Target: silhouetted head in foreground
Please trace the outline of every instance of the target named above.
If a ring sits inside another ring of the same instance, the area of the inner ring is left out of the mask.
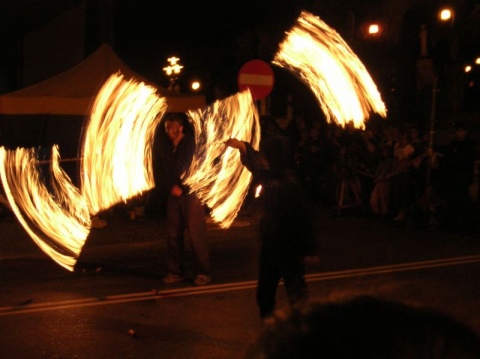
[[[352,358],[385,359],[480,359],[480,339],[473,329],[446,315],[427,308],[409,306],[404,304],[368,297],[360,297],[346,302],[322,304],[313,304],[306,310],[293,312],[283,317],[277,317],[273,323],[267,326],[253,347],[252,352],[248,354],[248,358],[282,359],[287,358],[335,358],[348,359]]]

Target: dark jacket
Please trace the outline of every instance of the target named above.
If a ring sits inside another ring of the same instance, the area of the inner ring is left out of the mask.
[[[159,152],[160,162],[160,179],[167,189],[169,190],[176,184],[185,190],[189,190],[182,182],[182,175],[189,169],[193,156],[195,148],[195,143],[193,134],[187,131],[175,150],[171,140],[165,135],[160,138]]]
[[[447,188],[469,188],[474,178],[475,147],[473,142],[467,138],[463,140],[454,140],[447,145],[443,160],[441,162],[441,166],[443,166],[443,172],[445,176]]]
[[[290,165],[290,161],[287,154],[282,149],[282,143],[273,144],[276,139],[267,139],[272,141],[273,147],[269,148],[267,143],[261,152],[254,150],[250,143],[245,143],[247,150],[246,155],[241,157],[242,163],[254,174],[254,181],[262,185],[262,195],[255,201],[260,201],[260,229],[262,244],[265,250],[278,257],[314,255],[315,246],[314,225],[313,219],[314,211],[307,197],[302,184],[298,179],[294,170]]]

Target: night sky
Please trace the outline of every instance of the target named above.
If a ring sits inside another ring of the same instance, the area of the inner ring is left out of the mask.
[[[175,55],[180,58],[186,69],[203,73],[207,72],[211,76],[231,81],[236,79],[236,73],[243,62],[253,57],[260,56],[264,57],[274,53],[277,45],[284,33],[297,16],[298,11],[291,1],[262,1],[245,0],[241,2],[227,1],[200,1],[194,2],[181,0],[168,3],[162,1],[150,0],[140,2],[133,0],[121,0],[114,3],[114,42],[116,51],[138,71],[145,71],[144,75],[155,78],[159,68],[166,63],[167,56]],[[252,34],[252,30],[258,31],[268,37],[269,46],[262,47],[266,54],[259,54],[257,50],[258,36]]]
[[[387,26],[396,22],[388,20],[397,18],[396,26],[405,26],[401,29],[388,29],[387,35],[393,36],[395,30],[395,49],[387,41],[372,43],[362,39],[359,32],[351,33],[351,38],[345,38],[369,69],[379,84],[389,93],[394,85],[404,87],[407,94],[414,88],[414,65],[418,55],[418,29],[427,13],[433,20],[438,2],[433,0],[399,2],[394,0],[339,0],[335,1],[317,0],[170,0],[0,0],[0,44],[2,52],[0,67],[4,75],[11,69],[20,66],[22,60],[20,48],[22,35],[38,28],[78,5],[86,3],[86,55],[94,51],[103,42],[109,42],[124,61],[141,75],[165,87],[169,82],[162,70],[168,57],[175,55],[180,58],[184,69],[182,76],[197,75],[231,92],[235,90],[236,78],[241,65],[254,57],[270,61],[287,31],[293,25],[301,10],[310,11],[320,16],[325,22],[343,35],[342,30],[347,29],[351,15],[355,16],[355,26],[361,25],[362,21],[373,20],[379,15],[387,18]],[[480,41],[480,4],[476,12],[472,10],[480,0],[460,0],[467,11],[463,15],[463,21],[470,21],[461,29],[467,31],[459,35],[459,54],[467,58],[476,54]],[[413,79],[408,80],[404,70],[405,65]],[[395,62],[398,67],[396,75],[393,70]]]
[[[265,58],[273,55],[286,30],[290,27],[298,15],[302,1],[282,0],[246,0],[238,1],[204,0],[200,1],[180,0],[171,1],[155,0],[86,0],[86,53],[93,52],[102,41],[110,42],[121,58],[142,75],[154,81],[165,80],[161,68],[166,65],[166,59],[173,55],[180,57],[185,70],[208,76],[214,80],[235,81],[236,73],[243,62],[254,57],[261,56]],[[18,50],[22,34],[36,29],[83,2],[79,0],[0,0],[0,44],[3,50],[1,64],[10,66],[18,64],[22,60]],[[262,54],[258,54],[258,33],[261,33],[268,45],[262,46]],[[108,27],[108,36],[101,30]]]

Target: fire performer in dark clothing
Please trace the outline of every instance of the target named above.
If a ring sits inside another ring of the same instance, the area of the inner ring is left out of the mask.
[[[193,252],[195,274],[194,285],[205,285],[211,282],[209,251],[207,241],[206,215],[204,206],[195,194],[189,192],[189,188],[182,183],[182,176],[189,168],[194,154],[195,144],[193,134],[189,132],[184,132],[184,120],[179,114],[173,114],[164,119],[165,133],[161,141],[160,154],[162,166],[162,178],[169,193],[167,205],[167,224],[168,228],[167,247],[167,263],[168,273],[162,280],[168,284],[185,280],[184,263],[184,233],[187,232]]]
[[[282,136],[273,136],[265,140],[261,145],[261,151],[256,151],[249,143],[230,138],[225,144],[239,150],[241,154],[241,161],[253,174],[256,183],[261,183],[263,194],[257,199],[261,201],[260,226],[261,247],[259,269],[259,277],[257,289],[257,302],[259,306],[261,319],[265,319],[273,314],[275,307],[276,290],[281,279],[284,280],[287,295],[290,306],[297,307],[306,304],[308,297],[308,292],[305,280],[305,257],[314,255],[315,244],[313,226],[313,210],[310,206],[302,186],[295,173],[293,165],[293,156],[288,139]]]

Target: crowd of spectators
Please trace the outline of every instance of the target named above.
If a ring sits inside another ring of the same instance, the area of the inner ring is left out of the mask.
[[[262,138],[281,133],[289,137],[294,147],[298,173],[312,199],[320,205],[332,208],[337,214],[353,209],[376,219],[410,227],[438,226],[448,231],[470,235],[474,229],[477,215],[477,201],[475,197],[476,179],[474,175],[475,161],[475,145],[463,123],[458,123],[450,130],[451,140],[440,144],[433,139],[432,131],[407,123],[396,123],[388,120],[368,121],[365,129],[356,129],[350,124],[343,126],[318,120],[309,121],[298,115],[283,129],[278,126],[273,118],[262,117]],[[9,213],[8,204],[0,190],[0,217]]]
[[[462,196],[465,200],[465,193],[474,182],[475,148],[473,141],[468,136],[464,124],[458,123],[451,131],[451,141],[443,144],[436,143],[433,138],[433,132],[408,123],[399,124],[383,120],[367,124],[366,129],[357,129],[349,124],[343,127],[335,124],[325,124],[320,121],[307,122],[303,117],[297,117],[282,131],[290,137],[296,149],[296,159],[299,173],[313,199],[318,203],[329,206],[339,213],[353,207],[377,219],[411,227],[441,226],[447,230],[470,234],[473,229],[474,218],[470,218],[470,222],[456,223],[458,218],[465,218],[465,212],[471,217],[475,214],[474,198],[458,203],[449,203],[450,191],[453,182],[463,182],[463,188],[456,191],[452,198]],[[463,137],[459,143],[457,136]]]

